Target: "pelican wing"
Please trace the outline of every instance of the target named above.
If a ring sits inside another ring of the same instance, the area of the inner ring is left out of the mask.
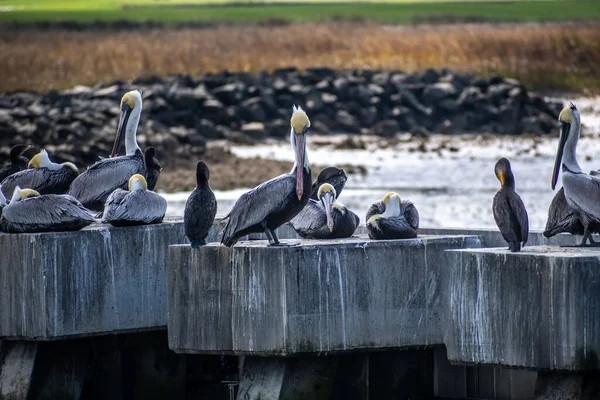
[[[163,218],[166,212],[167,206],[166,200],[161,196],[153,192],[144,190],[139,190],[130,193],[123,197],[119,204],[112,213],[109,219],[115,221],[123,220],[150,223]],[[118,193],[115,197],[120,196]]]
[[[565,187],[565,194],[567,198],[589,216],[596,220],[600,221],[600,201],[598,201],[600,197],[600,176],[594,175],[578,174],[568,173],[563,175],[563,187]]]
[[[404,216],[409,225],[414,229],[418,229],[419,225],[419,215],[418,211],[412,202],[408,200],[404,200],[400,203],[403,210]]]
[[[128,190],[119,189],[115,189],[109,196],[106,201],[102,218],[103,223],[104,222],[112,218],[115,212],[120,205],[123,201],[126,196],[130,193]]]
[[[145,166],[143,158],[136,157],[137,156],[122,156],[105,159],[97,162],[76,178],[73,182],[68,194],[78,199],[81,203],[86,204],[96,201],[104,202],[111,193],[117,188],[126,189],[130,177],[135,174],[140,174],[145,175]]]
[[[268,181],[245,193],[237,200],[229,214],[225,217],[229,219],[223,234],[223,244],[231,238],[238,232],[260,223],[267,218],[269,214],[278,209],[283,205],[290,193],[295,193],[295,178],[289,174],[285,174]]]
[[[3,211],[3,218],[14,224],[33,225],[45,225],[65,223],[71,221],[84,221],[93,222],[94,219],[88,210],[79,202],[74,198],[68,195],[56,195],[50,194],[29,198],[15,203],[5,207]]]
[[[365,221],[368,221],[370,217],[374,215],[381,214],[385,211],[385,206],[382,201],[380,201],[372,204],[370,208],[369,208],[367,212]]]
[[[320,202],[310,200],[309,202],[295,218],[291,222],[294,229],[301,235],[305,235],[326,225],[327,222],[325,210]]]
[[[31,168],[16,173],[5,178],[2,182],[2,193],[9,199],[12,195],[14,190],[17,185],[23,189],[27,188],[37,190],[47,181],[50,174],[50,171],[46,168]]]

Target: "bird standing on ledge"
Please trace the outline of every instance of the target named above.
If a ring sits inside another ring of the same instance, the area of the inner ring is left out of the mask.
[[[295,163],[290,173],[281,175],[258,186],[242,195],[234,205],[230,213],[225,217],[228,221],[223,234],[222,243],[227,246],[232,246],[242,237],[251,233],[265,232],[270,245],[281,245],[275,233],[276,229],[296,216],[304,207],[310,198],[312,182],[310,165],[306,153],[306,137],[310,124],[309,118],[300,107],[294,107],[291,122],[290,140],[295,156]]]
[[[494,197],[492,208],[496,223],[503,237],[508,243],[510,252],[519,252],[526,243],[528,239],[528,215],[523,202],[515,190],[515,181],[509,160],[505,158],[501,158],[495,165],[495,172],[496,176],[501,183],[501,187]]]
[[[196,168],[196,180],[197,186],[187,199],[184,211],[184,225],[186,237],[191,241],[191,247],[196,248],[206,244],[205,240],[212,225],[217,211],[217,202],[214,194],[209,185],[210,172],[205,162],[199,161]]]

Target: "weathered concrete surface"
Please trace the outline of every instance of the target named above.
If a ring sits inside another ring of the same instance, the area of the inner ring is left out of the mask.
[[[509,248],[498,229],[479,229],[457,228],[421,228],[419,231],[420,234],[433,235],[475,235],[480,236],[482,243],[482,247],[490,247]],[[582,236],[576,236],[568,234],[560,234],[548,239],[544,237],[541,230],[533,230],[529,232],[528,240],[526,247],[542,245],[563,246],[569,246],[578,244],[582,241]],[[364,228],[362,226],[358,228]]]
[[[74,336],[124,332],[165,327],[167,310],[166,287],[166,253],[169,245],[186,241],[181,223],[166,222],[159,225],[117,228],[96,224],[78,232],[27,234],[0,234],[0,337],[34,340],[46,340]]]
[[[576,370],[599,369],[598,356],[600,349],[600,249],[585,249],[538,246],[526,248],[518,253],[511,253],[506,250],[497,248],[448,251],[444,279],[447,288],[448,324],[444,337],[449,359],[454,361],[549,369]]]
[[[363,349],[398,348],[442,343],[444,326],[443,301],[438,275],[443,265],[443,249],[480,246],[479,238],[472,236],[425,236],[409,240],[371,241],[364,237],[325,241],[297,241],[297,247],[268,247],[264,241],[243,242],[231,248],[210,244],[198,249],[177,245],[169,249],[168,272],[169,314],[169,346],[176,352],[275,355],[286,355]]]
[[[31,384],[33,370],[37,352],[37,343],[4,343],[0,355],[0,399],[5,400],[26,400]]]

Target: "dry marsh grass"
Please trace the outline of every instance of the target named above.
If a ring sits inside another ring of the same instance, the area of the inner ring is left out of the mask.
[[[301,68],[320,66],[336,68],[364,68],[412,71],[428,68],[447,68],[480,74],[499,73],[520,79],[534,89],[559,89],[600,91],[600,30],[596,23],[575,25],[468,25],[393,27],[373,23],[324,22],[297,24],[278,27],[234,26],[205,29],[149,29],[138,31],[40,31],[24,29],[14,32],[0,31],[0,91],[23,89],[44,91],[119,79],[125,80],[144,76],[176,74],[197,75],[224,70],[252,72],[290,66]]]

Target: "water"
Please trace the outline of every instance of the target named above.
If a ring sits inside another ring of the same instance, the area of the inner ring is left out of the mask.
[[[494,174],[494,165],[498,158],[507,157],[511,162],[516,179],[517,191],[521,196],[529,213],[530,229],[544,229],[548,209],[555,192],[551,188],[551,178],[559,132],[557,127],[556,133],[542,137],[499,137],[433,135],[425,145],[430,151],[423,153],[415,150],[420,144],[406,137],[406,141],[387,148],[378,148],[381,141],[377,138],[366,138],[367,148],[363,150],[336,150],[330,145],[317,144],[343,139],[339,137],[309,137],[308,154],[312,163],[322,165],[348,165],[363,166],[368,170],[365,175],[351,174],[339,201],[357,213],[363,224],[366,211],[373,202],[379,200],[389,191],[398,192],[402,198],[409,199],[414,202],[420,213],[420,226],[425,227],[455,227],[496,228],[491,209],[493,197],[500,185]],[[583,130],[578,147],[578,159],[583,170],[600,169],[600,160],[594,161],[600,153],[600,97],[574,100],[582,115]],[[273,143],[256,146],[234,146],[231,151],[242,157],[259,157],[293,161],[293,156],[288,143]],[[215,192],[219,205],[218,217],[225,215],[240,195],[250,188]],[[163,194],[169,203],[167,214],[181,216],[188,193]]]

